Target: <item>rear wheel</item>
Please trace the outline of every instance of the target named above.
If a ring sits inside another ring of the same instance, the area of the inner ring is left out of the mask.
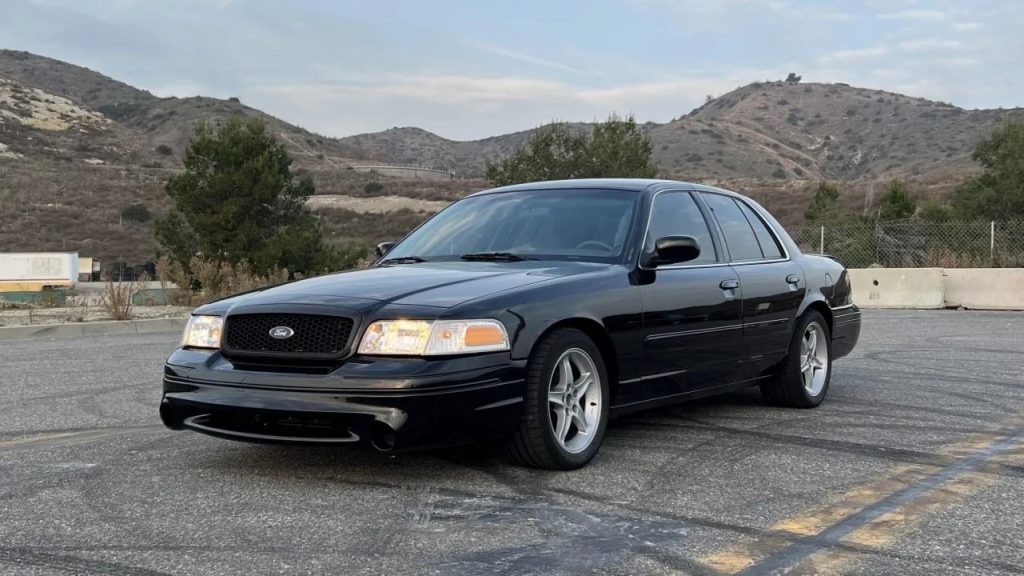
[[[831,373],[831,338],[827,323],[821,314],[814,310],[809,310],[799,318],[789,348],[788,354],[782,365],[779,375],[772,381],[761,385],[762,395],[770,402],[777,405],[805,408],[817,407],[824,399],[829,388]]]
[[[533,467],[560,470],[579,468],[591,460],[599,449],[607,423],[609,390],[605,366],[597,346],[583,333],[574,329],[559,329],[544,338],[537,346],[528,363],[523,419],[517,431],[507,442],[507,452],[514,462]]]

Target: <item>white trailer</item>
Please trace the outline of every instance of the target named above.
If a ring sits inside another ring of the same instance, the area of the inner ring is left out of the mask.
[[[37,291],[47,287],[72,286],[78,278],[79,268],[78,254],[74,252],[37,252],[33,253],[0,253],[0,291]]]

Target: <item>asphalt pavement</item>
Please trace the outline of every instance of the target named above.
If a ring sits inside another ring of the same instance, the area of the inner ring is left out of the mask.
[[[514,467],[494,451],[479,447],[384,455],[369,450],[279,447],[242,444],[163,428],[157,419],[162,361],[177,344],[177,333],[0,342],[0,574],[36,575],[403,574],[1024,574],[1024,313],[954,311],[868,311],[858,350],[835,365],[827,403],[812,411],[762,406],[755,390],[638,414],[612,422],[597,459],[580,471],[555,473]]]

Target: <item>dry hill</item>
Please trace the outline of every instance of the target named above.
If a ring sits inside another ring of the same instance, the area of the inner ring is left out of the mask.
[[[233,98],[161,98],[88,69],[26,52],[0,50],[0,250],[74,250],[104,259],[137,262],[151,258],[155,250],[150,222],[126,222],[119,216],[124,207],[140,203],[158,215],[168,208],[162,182],[181,165],[180,157],[196,123],[237,115],[262,117],[290,148],[297,168],[314,176],[319,194],[339,196],[316,203],[335,241],[368,243],[397,236],[427,215],[417,209],[436,204],[409,201],[408,207],[382,213],[348,197],[389,197],[380,203],[400,207],[402,197],[430,201],[452,200],[487,184],[480,178],[487,163],[496,161],[527,140],[530,130],[473,141],[452,141],[415,127],[331,139],[268,115]],[[939,197],[976,168],[969,158],[975,144],[1006,116],[1021,110],[963,110],[952,105],[840,84],[790,84],[775,82],[744,86],[666,124],[643,124],[653,142],[656,162],[664,176],[723,184],[752,194],[790,223],[798,222],[811,187],[820,179],[840,180],[848,207],[870,209],[874,192],[887,178],[910,178],[919,194]],[[357,166],[382,162],[450,167],[459,175],[455,180],[414,179],[362,171]]]

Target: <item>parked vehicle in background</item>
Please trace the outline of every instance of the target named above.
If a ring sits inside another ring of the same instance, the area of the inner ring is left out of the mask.
[[[64,288],[72,286],[78,278],[79,270],[79,258],[76,252],[23,252],[21,253],[0,253],[0,292],[37,292],[49,288]]]
[[[166,425],[237,440],[318,444],[370,443],[381,450],[473,440],[485,435],[500,439],[514,461],[541,468],[570,469],[585,465],[598,451],[610,416],[756,385],[773,404],[806,408],[818,406],[827,394],[834,360],[849,353],[859,338],[860,312],[852,302],[847,270],[829,257],[803,254],[773,217],[749,198],[718,188],[670,181],[600,179],[525,184],[484,191],[453,203],[395,245],[381,245],[380,259],[371,269],[328,275],[252,292],[199,307],[191,318],[181,346],[166,362],[160,413]]]

